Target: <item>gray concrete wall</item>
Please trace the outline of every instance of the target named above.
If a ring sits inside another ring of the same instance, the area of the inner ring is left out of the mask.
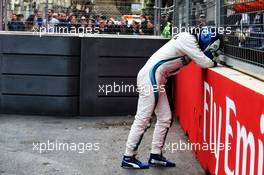
[[[129,88],[125,88],[125,85],[131,85],[136,88],[136,77],[138,72],[142,67],[150,56],[158,49],[167,42],[167,40],[153,39],[123,38],[99,38],[95,39],[87,38],[82,39],[82,50],[80,86],[80,115],[122,115],[135,114],[137,105],[138,94],[134,92],[129,92]],[[123,86],[123,90],[106,94],[106,92],[100,91],[99,84],[101,87],[112,86],[114,89],[114,82],[116,85]]]
[[[61,115],[76,115],[79,111],[78,107],[79,97],[79,84],[80,62],[80,53],[81,47],[79,38],[67,37],[43,37],[23,35],[0,35],[0,67],[1,89],[0,101],[1,113],[26,114],[39,114],[52,115],[56,114]]]
[[[164,44],[167,40],[148,37],[144,38],[134,37],[116,37],[110,36],[94,37],[90,37],[48,36],[41,37],[32,35],[26,35],[0,34],[0,105],[1,113],[24,114],[63,115],[126,115],[135,113],[137,100],[137,93],[112,93],[108,95],[100,93],[97,85],[117,83],[131,84],[136,85],[136,77],[137,73],[151,55],[160,47]]]

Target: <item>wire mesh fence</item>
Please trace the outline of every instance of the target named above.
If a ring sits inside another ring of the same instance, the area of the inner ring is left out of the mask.
[[[216,0],[202,0],[198,1],[184,0],[176,0],[175,3],[175,11],[177,16],[175,17],[174,22],[174,26],[178,27],[182,26],[183,27],[188,27],[203,26],[207,25],[208,26],[212,26],[212,27],[216,26],[217,17],[216,15],[217,9],[216,4]]]
[[[225,19],[224,20],[222,25],[226,27],[230,27],[231,31],[230,35],[226,35],[225,52],[226,56],[229,56],[241,61],[256,65],[264,68],[264,7],[264,0],[227,0],[221,7],[222,13],[221,18]]]
[[[82,32],[89,33],[112,34],[123,34],[154,35],[154,21],[153,17],[155,8],[146,2],[139,2],[138,0],[124,1],[118,1],[98,0],[94,1],[84,0],[34,0],[5,0],[5,1],[0,4],[5,5],[6,13],[2,9],[3,18],[2,29],[9,31],[32,31],[45,29],[49,32]]]
[[[183,27],[187,28],[194,26],[209,26],[214,29],[214,32],[219,32],[219,28],[225,29],[223,33],[225,37],[224,52],[227,59],[231,58],[263,69],[264,65],[264,0],[128,0],[119,0],[114,1],[108,0],[14,0],[2,0],[0,3],[1,12],[0,17],[3,21],[0,26],[3,30],[12,31],[38,31],[45,30],[46,32],[67,33],[79,33],[118,34],[141,35],[161,35],[165,37],[170,38],[175,31],[172,30],[173,26],[178,28]]]
[[[186,28],[207,26],[212,29],[213,32],[221,32],[224,36],[224,52],[227,63],[231,59],[257,66],[257,68],[264,68],[264,0],[192,0],[174,0],[175,9],[174,26],[177,27],[177,32],[182,32],[181,27],[183,27],[186,32]],[[233,65],[233,62],[231,66],[239,67],[241,65]]]

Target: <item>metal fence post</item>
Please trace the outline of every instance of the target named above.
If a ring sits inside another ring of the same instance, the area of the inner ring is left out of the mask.
[[[0,31],[4,30],[3,29],[3,5],[4,1],[0,1]]]
[[[154,31],[154,35],[160,35],[160,27],[161,23],[160,25],[161,13],[161,0],[155,0],[154,13],[154,25],[155,27]]]
[[[3,10],[4,24],[5,24],[4,27],[6,32],[8,29],[8,24],[7,26],[8,22],[8,16],[9,2],[7,0],[3,0]]]
[[[45,14],[46,20],[46,24],[45,22],[46,28],[48,28],[48,11],[49,7],[48,6],[49,0],[46,0]]]
[[[190,22],[190,0],[186,0],[186,27],[188,27]]]
[[[216,27],[218,27],[219,28],[221,24],[220,20],[221,16],[220,10],[221,8],[221,4],[220,0],[216,0],[215,13],[215,19]]]
[[[20,9],[19,13],[22,14],[24,14],[24,0],[20,0],[19,5],[20,3]]]
[[[219,18],[220,25],[223,25],[224,23],[224,14],[228,12],[225,11],[227,10],[223,8],[224,6],[224,0],[220,0],[220,5],[219,3],[220,8],[219,9],[219,15],[220,13]]]
[[[179,23],[178,25],[179,19],[179,10],[178,9],[179,5],[178,2],[179,4],[178,0],[173,0],[174,9],[173,10],[173,25],[174,27],[178,27]]]

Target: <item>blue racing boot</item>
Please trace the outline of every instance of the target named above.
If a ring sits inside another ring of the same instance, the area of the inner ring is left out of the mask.
[[[176,165],[176,164],[168,160],[164,157],[163,158],[162,154],[150,154],[149,163],[150,166],[154,166],[167,167],[175,167]]]
[[[138,169],[148,169],[149,167],[149,165],[140,161],[135,158],[135,154],[134,156],[124,156],[122,162],[121,167],[125,168]]]

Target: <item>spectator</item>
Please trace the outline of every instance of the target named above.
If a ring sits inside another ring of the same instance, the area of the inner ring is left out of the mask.
[[[140,33],[140,26],[139,22],[133,21],[132,24],[132,34],[135,35],[139,35]]]
[[[87,27],[88,24],[85,16],[81,16],[80,21],[80,26],[83,27]]]
[[[112,17],[107,21],[107,33],[110,34],[116,34],[121,32],[120,29],[120,27],[121,23],[117,21]]]
[[[66,14],[66,18],[69,22],[70,21],[70,17],[75,14],[69,11],[67,11]]]
[[[253,40],[254,44],[257,49],[263,49],[264,51],[264,45],[263,32],[264,17],[263,13],[258,12],[255,16],[253,22],[252,30],[254,33],[252,35],[252,39],[250,40]]]
[[[90,27],[94,27],[95,25],[95,20],[92,18],[91,17],[88,21],[88,22],[87,26]]]
[[[81,32],[85,32],[86,30],[86,28],[88,25],[87,21],[85,16],[81,16],[80,21],[80,25],[78,31]]]
[[[89,33],[94,33],[95,31],[95,26],[96,28],[95,24],[95,20],[92,18],[91,17],[88,21],[87,27],[89,28],[88,31],[89,29]]]
[[[128,21],[126,19],[122,18],[121,19],[121,20],[119,28],[121,34],[128,34],[129,30],[128,32],[129,29],[128,28]]]
[[[160,31],[163,31],[166,25],[167,21],[167,17],[165,16],[161,16],[161,22],[160,20],[161,24],[160,27]]]
[[[65,13],[63,12],[59,14],[58,17],[59,22],[56,26],[56,31],[60,33],[68,33],[70,29],[70,24],[68,20],[67,21],[67,17]]]
[[[107,17],[102,15],[99,17],[99,21],[103,20],[104,21],[106,22],[107,21]]]
[[[76,29],[81,25],[79,25],[77,20],[77,16],[73,14],[74,15],[72,15],[69,17],[70,27],[76,28]]]
[[[116,32],[115,26],[113,21],[112,20],[108,20],[107,22],[107,26],[106,30],[108,34],[115,34]]]
[[[39,27],[45,26],[45,20],[43,19],[43,15],[41,11],[38,10],[36,13],[35,22],[36,27],[41,28]]]
[[[53,13],[53,18],[54,18],[58,20],[58,13]]]
[[[205,14],[201,14],[199,17],[199,26],[202,27],[207,25],[206,17]]]
[[[25,31],[25,23],[23,22],[24,16],[23,14],[18,14],[17,17],[17,31]]]
[[[171,39],[172,35],[172,25],[171,20],[172,22],[172,16],[167,16],[167,21],[164,28],[163,29],[161,34],[163,37]]]
[[[146,15],[147,25],[147,29],[145,34],[148,35],[153,35],[154,33],[154,24],[152,22],[151,17],[147,16]]]
[[[17,15],[16,14],[12,14],[11,19],[12,20],[8,22],[7,27],[8,25],[8,30],[11,31],[17,31],[18,27],[17,20]]]
[[[22,14],[17,14],[17,20],[19,21],[23,21],[24,19],[24,15]]]
[[[62,16],[62,12],[61,12],[59,13],[58,14],[58,18],[57,18],[59,22],[60,22],[60,21],[62,17],[60,16]]]
[[[56,18],[53,17],[54,11],[53,9],[48,9],[48,18],[47,23],[48,21],[48,26],[51,28],[53,28],[53,32],[55,27],[59,22]]]
[[[35,15],[30,15],[27,19],[25,25],[25,30],[28,31],[32,31],[34,26],[34,19]]]
[[[80,13],[82,14],[80,18],[75,14],[74,14],[72,9],[68,9],[67,13],[63,11],[56,13],[53,9],[49,9],[46,20],[42,11],[35,10],[35,15],[30,15],[25,22],[23,19],[25,17],[21,14],[18,15],[14,14],[12,15],[11,20],[8,24],[9,31],[32,31],[35,26],[40,30],[40,27],[44,27],[51,32],[67,33],[73,30],[81,32],[84,28],[86,32],[92,33],[111,34],[136,34],[149,35],[153,34],[154,26],[149,16],[142,15],[140,16],[141,22],[137,21],[133,21],[132,23],[127,22],[129,20],[122,16],[120,21],[115,20],[113,17],[108,18],[102,15],[94,15],[93,19],[89,17],[88,13],[84,12]],[[70,27],[76,28],[74,29]],[[89,27],[89,29],[86,28]],[[43,28],[41,30],[45,29]]]
[[[166,24],[166,25],[161,34],[163,37],[171,39],[172,35],[171,33],[172,29],[172,25],[171,22],[168,21]]]
[[[59,24],[63,22],[68,22],[67,18],[66,13],[62,12],[58,14],[58,16]]]
[[[95,21],[95,25],[99,27],[100,15],[95,15],[94,17]]]
[[[148,26],[147,28],[148,22],[145,15],[141,15],[140,17],[141,21],[140,34],[147,34],[148,32]]]
[[[107,26],[106,21],[101,18],[100,17],[99,26],[99,33],[102,34],[107,33],[107,29],[106,28]]]

